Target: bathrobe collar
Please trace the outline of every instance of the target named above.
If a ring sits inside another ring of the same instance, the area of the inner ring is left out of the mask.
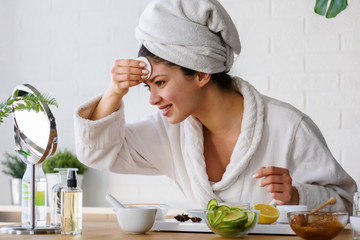
[[[226,189],[236,182],[239,177],[247,167],[261,140],[263,130],[264,118],[264,106],[262,97],[252,85],[238,77],[234,77],[239,92],[244,96],[244,109],[241,132],[235,146],[229,163],[220,181],[213,184],[209,183],[204,156],[204,150],[203,127],[200,121],[191,116],[184,121],[183,128],[184,139],[181,144],[186,167],[190,177],[192,190],[194,195],[201,206],[205,206],[210,199],[215,198],[222,201],[213,191],[220,192]]]

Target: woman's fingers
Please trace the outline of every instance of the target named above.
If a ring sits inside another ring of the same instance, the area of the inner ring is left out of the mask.
[[[140,76],[142,75],[126,74],[113,74],[113,80],[117,82],[122,81],[141,81],[141,82],[145,80],[145,79]]]
[[[259,178],[264,177],[270,175],[280,175],[285,174],[289,175],[289,172],[287,168],[283,168],[272,166],[268,167],[261,167],[254,175],[255,178]]]
[[[269,192],[290,192],[292,187],[292,185],[290,184],[285,184],[279,183],[281,184],[272,183],[268,185],[266,185],[266,190]]]
[[[112,70],[111,71],[112,74],[129,74],[142,75],[146,75],[148,74],[148,70],[144,68],[135,67],[127,66],[113,66]]]
[[[146,64],[143,62],[138,60],[132,59],[117,59],[119,60],[115,60],[114,66],[121,66],[119,67],[123,66],[138,67],[142,68],[145,67]]]
[[[270,193],[272,198],[276,200],[276,204],[280,205],[284,205],[289,204],[289,203],[292,198],[291,193],[287,192],[272,192]]]
[[[255,178],[261,178],[260,184],[259,182],[260,187],[265,187],[267,191],[271,194],[272,198],[276,200],[278,204],[284,204],[289,203],[292,199],[293,192],[292,179],[290,176],[288,169],[271,166],[272,167],[261,167],[254,175]]]
[[[266,186],[270,184],[287,184],[291,185],[292,184],[292,180],[290,176],[286,174],[282,174],[280,175],[268,175],[264,177],[263,178],[260,182],[260,186],[262,187]]]
[[[121,81],[114,83],[117,85],[118,89],[127,89],[131,87],[139,85],[142,82],[138,81]]]
[[[112,76],[113,84],[115,84],[117,89],[122,90],[126,90],[131,87],[138,85],[142,82],[147,79],[148,70],[145,68],[145,63],[141,61],[132,59],[120,59],[115,61],[114,65],[111,70]]]

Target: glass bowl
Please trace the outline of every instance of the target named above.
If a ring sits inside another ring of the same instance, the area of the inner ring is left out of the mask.
[[[250,209],[250,203],[238,202],[221,202],[220,201],[219,206],[224,205],[229,206],[231,208],[238,208],[246,210]]]
[[[223,237],[242,237],[250,232],[256,225],[259,217],[260,211],[256,210],[249,210],[234,208],[230,208],[230,210],[221,210],[220,206],[218,210],[205,210],[204,215],[205,221],[210,230],[216,234],[220,235]]]
[[[332,239],[342,232],[348,221],[348,212],[318,212],[310,215],[310,211],[299,211],[297,212],[288,212],[287,214],[289,223],[293,231],[300,237],[307,240],[328,240]]]

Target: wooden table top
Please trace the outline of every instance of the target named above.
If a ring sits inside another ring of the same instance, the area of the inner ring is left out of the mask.
[[[83,231],[82,235],[71,236],[73,235],[50,234],[44,235],[20,235],[0,234],[0,240],[34,239],[55,240],[70,239],[79,240],[84,239],[105,240],[119,240],[123,239],[130,240],[170,240],[202,240],[206,239],[227,240],[230,238],[223,238],[218,235],[211,233],[195,233],[173,232],[157,232],[151,231],[143,235],[130,235],[123,232],[120,228],[117,222],[111,221],[105,222],[107,221],[98,222],[100,221],[85,221],[83,224]],[[294,236],[266,235],[247,235],[241,239],[256,240],[271,239],[282,240],[300,240],[301,238]],[[352,234],[350,229],[346,229],[333,240],[352,240]],[[7,224],[5,223],[0,223],[1,227]]]

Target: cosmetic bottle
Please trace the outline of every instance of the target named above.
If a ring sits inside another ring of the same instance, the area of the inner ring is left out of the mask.
[[[57,177],[57,183],[52,187],[50,201],[50,205],[49,203],[50,209],[50,224],[53,226],[61,227],[61,190],[66,186],[67,182],[67,168],[55,168],[54,171],[59,171],[56,173]]]
[[[61,233],[63,234],[76,235],[81,234],[82,230],[82,191],[77,185],[77,178],[76,170],[72,169],[68,169],[67,174],[67,186],[61,190]]]
[[[35,207],[35,226],[46,226],[47,206],[47,196],[46,198],[47,190],[47,183],[45,175],[42,168],[42,164],[36,164],[35,167],[35,201],[34,199]],[[31,218],[30,214],[32,206],[31,205],[31,192],[30,194],[31,186],[30,188],[31,181],[30,176],[31,178],[31,172],[34,165],[28,164],[26,170],[22,179],[22,205],[21,222],[23,226],[31,226]]]

